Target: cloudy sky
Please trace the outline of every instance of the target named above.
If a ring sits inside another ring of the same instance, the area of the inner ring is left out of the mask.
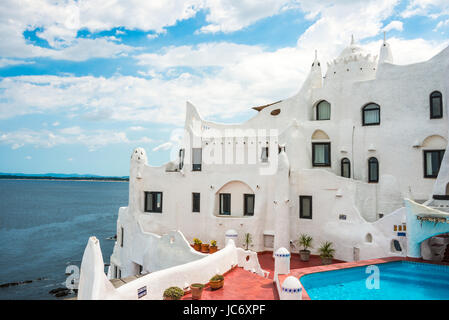
[[[241,123],[255,114],[251,107],[284,99],[296,93],[309,70],[316,48],[323,67],[349,44],[351,34],[372,53],[377,55],[385,30],[391,44],[396,64],[407,64],[429,59],[449,44],[449,0],[343,0],[335,1],[295,0],[76,0],[57,1],[45,0],[1,0],[0,9],[0,172],[46,173],[50,172],[110,175],[128,175],[130,154],[135,147],[145,147],[151,165],[160,165],[168,160],[176,129],[182,128],[186,101],[192,102],[207,120]]]

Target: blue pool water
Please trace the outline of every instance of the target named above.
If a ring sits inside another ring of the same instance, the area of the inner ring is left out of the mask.
[[[31,283],[0,289],[0,299],[57,299],[48,293],[52,289],[65,286],[66,277],[65,272],[68,265],[80,266],[83,253],[89,237],[93,235],[99,239],[105,263],[109,263],[109,259],[113,249],[114,241],[105,240],[115,234],[119,206],[128,206],[128,182],[19,180],[0,180],[0,284],[45,278]]]
[[[374,273],[371,271],[367,273],[367,267],[358,267],[339,270],[316,273],[303,276],[300,280],[304,288],[312,300],[449,300],[449,266],[436,265],[421,263],[402,261],[374,265],[379,268],[379,289],[368,289],[366,283],[368,277]],[[370,279],[369,284],[373,283]]]

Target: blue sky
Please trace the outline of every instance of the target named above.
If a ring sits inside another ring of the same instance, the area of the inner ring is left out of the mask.
[[[309,70],[316,48],[321,62],[334,59],[349,42],[351,34],[369,51],[377,55],[385,30],[393,52],[395,63],[406,64],[427,60],[449,44],[449,3],[445,0],[417,0],[413,1],[383,0],[304,1],[298,0],[195,0],[127,1],[89,0],[67,1],[33,0],[25,1],[3,0],[0,5],[0,140],[0,172],[46,173],[50,172],[110,175],[128,175],[130,154],[135,147],[145,147],[151,165],[160,165],[169,160],[171,148],[175,146],[176,131],[183,127],[185,102],[191,101],[205,119],[224,122],[243,122],[255,114],[251,107],[283,99],[296,93]]]

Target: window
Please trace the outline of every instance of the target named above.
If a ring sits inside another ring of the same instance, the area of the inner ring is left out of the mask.
[[[185,153],[185,149],[180,149],[179,152],[179,170],[183,170],[182,169],[184,165],[184,159]]]
[[[124,239],[124,229],[125,228],[121,227],[121,239],[120,246],[123,247]]]
[[[192,148],[192,161],[193,165],[192,170],[195,171],[201,171],[202,161],[202,148]]]
[[[219,210],[219,214],[222,215],[230,215],[231,213],[231,194],[227,193],[220,193],[219,197],[220,201],[219,206],[220,206]]]
[[[441,92],[435,91],[431,93],[430,98],[430,118],[433,119],[442,118],[443,116],[442,96]]]
[[[299,215],[301,219],[312,219],[312,196],[301,196],[299,197],[300,203],[300,210]]]
[[[200,193],[192,193],[192,212],[200,212]]]
[[[438,174],[445,150],[424,150],[424,177],[427,178],[436,178]]]
[[[317,105],[316,110],[316,120],[330,120],[330,105],[328,102],[323,100]]]
[[[162,213],[162,192],[145,192],[145,212],[153,212]]]
[[[142,265],[138,265],[138,270],[139,268],[138,274],[142,274],[143,270],[143,266]]]
[[[329,142],[324,142],[320,143],[312,143],[312,158],[313,166],[329,166],[331,165],[330,158],[330,146],[331,146]]]
[[[368,161],[368,182],[378,182],[379,178],[378,176],[379,174],[379,167],[377,158],[373,157],[370,157]]]
[[[244,215],[247,216],[252,216],[254,215],[254,211],[255,195],[253,194],[244,194]]]
[[[347,158],[343,158],[341,161],[341,176],[346,178],[350,178],[351,174],[350,169],[350,160]]]
[[[362,115],[363,121],[363,126],[374,125],[379,125],[380,123],[380,109],[379,105],[372,103],[370,103],[363,107]]]
[[[267,147],[262,147],[261,160],[261,162],[268,162],[269,148]]]

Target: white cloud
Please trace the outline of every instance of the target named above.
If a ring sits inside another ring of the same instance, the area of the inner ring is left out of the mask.
[[[152,151],[167,150],[169,150],[173,145],[173,143],[171,142],[167,142],[162,144],[161,144],[152,149]]]
[[[130,129],[128,130],[135,131],[143,131],[147,129],[141,126],[133,126],[128,128]]]
[[[406,8],[400,15],[404,18],[409,18],[416,15],[427,16],[434,18],[440,17],[440,16],[449,14],[449,2],[446,0],[413,0],[409,2]]]
[[[88,76],[83,77],[67,76],[25,76],[0,79],[0,120],[20,115],[53,112],[67,112],[69,117],[86,119],[94,121],[106,119],[118,121],[169,123],[181,125],[184,120],[184,108],[186,99],[193,102],[205,117],[227,117],[246,111],[250,112],[250,107],[283,99],[296,93],[309,70],[315,49],[318,49],[318,55],[324,70],[327,62],[336,57],[349,44],[350,36],[353,32],[357,40],[378,36],[383,28],[400,28],[400,20],[383,27],[383,21],[394,13],[398,0],[323,2],[304,0],[299,5],[309,19],[317,19],[299,38],[296,46],[269,51],[262,47],[224,42],[205,43],[194,46],[172,46],[164,48],[157,53],[141,54],[136,56],[137,62],[144,70],[140,70],[141,77],[115,75],[109,78]],[[437,43],[420,39],[406,40],[393,38],[388,40],[391,44],[395,61],[402,64],[426,60],[443,48],[447,42]],[[149,28],[157,22],[139,21],[139,14],[136,21],[129,21],[119,12],[113,12],[110,24],[97,22],[104,15],[83,17],[84,21],[89,21],[90,28],[97,30],[110,27],[119,21],[126,27]],[[240,10],[248,10],[255,4],[250,1],[241,1],[227,9],[216,3],[214,9],[229,10],[229,16]],[[266,14],[294,5],[295,1],[282,1],[280,6],[271,2],[261,7]],[[77,52],[73,47],[65,49],[64,55],[84,59],[101,52],[94,47],[90,53]],[[379,40],[365,44],[373,54],[377,54],[380,46]],[[181,6],[182,18],[193,13]],[[195,72],[189,73],[178,67],[192,67]],[[102,55],[109,55],[118,47],[114,42],[114,50],[107,50]],[[105,11],[112,10],[112,4],[107,3]],[[93,39],[82,39],[81,43],[89,47],[87,41]],[[70,132],[58,132],[59,135],[68,136]],[[123,48],[123,54],[128,54],[127,48]],[[205,72],[202,67],[212,67]],[[107,40],[101,39],[107,48]],[[82,0],[80,4],[86,5]]]
[[[434,27],[433,31],[438,31],[438,30],[443,28],[449,26],[449,19],[445,20],[439,21],[435,28]]]
[[[110,144],[125,143],[130,143],[125,133],[115,131],[97,130],[85,133],[79,133],[77,136],[72,133],[56,132],[48,130],[39,130],[22,129],[5,133],[0,136],[0,144],[11,145],[11,149],[18,149],[26,145],[33,146],[37,148],[51,148],[60,145],[66,145],[79,144],[84,145],[91,151],[93,151]]]
[[[30,156],[25,156],[26,161],[27,160],[31,160],[33,158]]]
[[[428,60],[437,54],[449,45],[449,40],[443,41],[427,41],[423,39],[414,39],[408,40],[397,38],[388,38],[387,40],[391,47],[395,64],[405,65],[406,64],[416,63]],[[378,40],[370,43],[366,45],[367,50],[373,51],[380,48],[382,41]]]
[[[164,48],[162,53],[148,53],[135,56],[139,65],[148,65],[160,69],[182,66],[196,67],[213,66],[222,66],[235,64],[244,59],[263,52],[262,48],[255,46],[244,45],[225,42],[217,43],[203,43],[196,46],[173,46]]]
[[[209,24],[201,28],[201,32],[207,33],[224,32],[232,32],[241,29],[250,25],[256,21],[279,13],[281,9],[296,1],[288,0],[266,0],[262,1],[258,0],[246,0],[242,1],[226,0],[204,0],[204,7],[210,10],[205,19]]]
[[[9,67],[7,66],[21,65],[32,64],[35,62],[31,61],[17,60],[14,59],[0,58],[0,68]]]
[[[403,23],[400,21],[394,20],[396,21],[392,21],[381,30],[387,32],[393,30],[403,31]]]

